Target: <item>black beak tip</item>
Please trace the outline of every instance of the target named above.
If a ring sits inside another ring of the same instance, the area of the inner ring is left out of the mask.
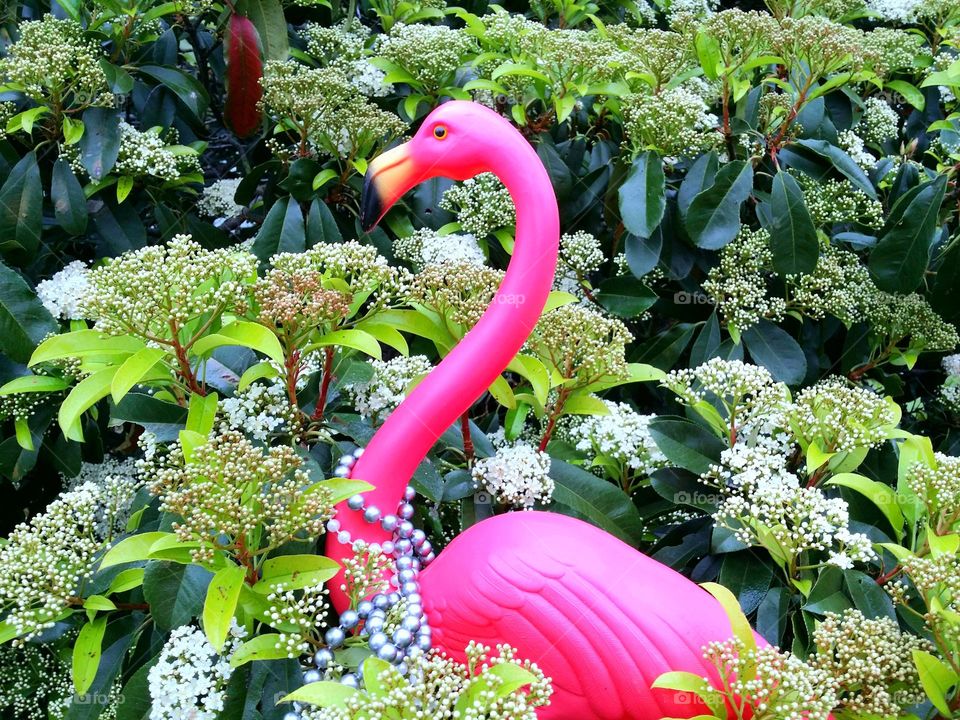
[[[383,211],[381,200],[371,173],[368,171],[364,178],[361,198],[360,219],[361,228],[364,232],[368,232],[376,226],[382,215]]]

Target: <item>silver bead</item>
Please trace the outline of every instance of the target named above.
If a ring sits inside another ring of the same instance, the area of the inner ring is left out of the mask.
[[[336,648],[343,644],[345,640],[345,633],[340,627],[334,627],[327,630],[324,636],[325,641],[327,645],[333,648]]]
[[[423,530],[415,529],[411,537],[411,539],[415,547],[419,547],[423,545],[426,540],[426,536]]]
[[[347,673],[340,678],[340,683],[342,684],[357,689],[359,686],[359,681],[356,675],[352,673]]]
[[[406,616],[401,621],[401,628],[406,630],[411,633],[417,633],[421,628],[421,623],[418,617]]]
[[[420,635],[424,635],[428,637],[432,636],[432,628],[423,620],[421,628],[419,632]]]
[[[381,520],[381,526],[385,531],[392,532],[396,529],[399,522],[399,520],[396,515],[384,515]]]
[[[416,646],[421,650],[425,652],[429,651],[432,646],[432,639],[428,636],[421,635],[417,637]]]
[[[395,544],[397,552],[402,555],[407,555],[412,553],[413,549],[411,541],[405,538],[397,541]]]
[[[360,447],[357,447],[353,452],[354,457],[358,459],[364,454],[364,448]]]
[[[299,714],[295,712],[288,712],[283,716],[283,720],[302,720]]]
[[[340,531],[337,535],[337,539],[339,543],[344,544],[351,544],[351,534],[347,531]]]
[[[422,605],[417,603],[411,603],[406,606],[406,615],[414,617],[419,619],[423,612]]]
[[[396,667],[397,671],[403,676],[404,676],[409,672],[409,668],[406,662],[400,662]]]
[[[334,662],[334,654],[328,649],[324,648],[317,651],[314,656],[314,662],[317,667],[322,670],[327,668],[330,664]]]
[[[373,634],[382,630],[385,624],[382,617],[373,617],[367,620],[364,627],[367,632]]]
[[[353,510],[358,510],[364,507],[364,500],[363,496],[359,494],[356,494],[347,499],[347,503],[348,507]]]
[[[376,522],[380,519],[381,511],[374,506],[370,506],[365,509],[363,514],[364,520],[370,523]]]
[[[376,610],[382,611],[386,610],[389,606],[389,602],[387,596],[383,594],[376,594],[371,600]]]
[[[408,502],[413,501],[416,497],[416,493],[415,489],[411,486],[407,486],[404,491],[404,499]]]
[[[340,626],[346,630],[354,629],[359,621],[359,616],[357,612],[352,610],[345,610],[340,617]]]
[[[338,465],[334,470],[334,474],[336,477],[345,478],[349,476],[351,469],[347,467]]]
[[[355,462],[355,457],[351,454],[346,454],[341,456],[338,462],[339,465],[344,466],[349,468],[353,466]]]
[[[396,559],[396,567],[400,570],[406,570],[412,568],[414,560],[411,557],[406,556]]]
[[[390,641],[385,633],[378,631],[371,635],[368,641],[368,645],[373,652],[376,652]]]
[[[305,684],[307,684],[322,681],[322,676],[320,672],[316,670],[307,670],[303,675],[303,680]]]
[[[388,595],[388,599],[390,607],[394,607],[400,602],[401,596],[396,592],[392,592]]]
[[[399,507],[398,512],[399,517],[405,520],[411,519],[414,515],[414,509],[412,505],[408,503],[404,503]]]
[[[432,553],[433,551],[432,545],[429,540],[425,540],[422,544],[419,549],[422,555],[426,556]]]
[[[407,539],[411,537],[414,531],[414,527],[412,523],[404,519],[399,525],[397,529],[397,533],[401,539]]]
[[[415,593],[411,593],[405,597],[408,603],[422,604],[422,600],[421,596],[419,592]]]
[[[406,648],[413,642],[413,634],[408,630],[402,627],[401,627],[393,632],[392,640],[395,645],[400,648]]]
[[[400,587],[400,591],[401,595],[406,596],[410,594],[419,592],[419,584],[415,581],[408,581],[403,583]]]
[[[329,520],[326,525],[327,531],[333,533],[335,533],[339,531],[341,527],[340,521],[334,518]]]
[[[357,611],[360,618],[366,618],[374,609],[373,604],[367,600],[363,600],[358,604]]]
[[[390,662],[397,656],[397,649],[393,644],[388,642],[381,647],[377,652],[377,656],[381,659]]]
[[[435,552],[431,552],[422,558],[425,565],[433,562],[436,558]]]
[[[395,544],[391,541],[385,541],[382,545],[382,549],[384,553],[389,556],[394,554],[396,550]]]

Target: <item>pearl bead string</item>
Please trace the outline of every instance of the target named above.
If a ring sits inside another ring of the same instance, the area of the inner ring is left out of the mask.
[[[369,546],[372,551],[380,550],[393,559],[393,572],[389,583],[395,589],[385,593],[378,593],[360,602],[355,610],[349,609],[340,614],[338,625],[327,630],[324,639],[328,647],[318,650],[313,657],[315,668],[304,672],[303,679],[306,684],[326,679],[335,662],[334,650],[345,645],[347,633],[360,627],[359,637],[366,639],[368,647],[375,656],[394,665],[401,675],[406,675],[409,669],[406,659],[417,653],[427,653],[432,647],[431,629],[423,609],[418,573],[433,561],[436,555],[424,531],[413,526],[415,490],[408,485],[395,514],[384,514],[377,506],[369,505],[360,493],[347,499],[347,508],[360,513],[369,524],[379,523],[382,529],[392,534],[392,540]],[[336,477],[349,478],[354,465],[363,453],[363,447],[341,457],[334,472]],[[384,630],[388,611],[405,601],[404,613],[399,626],[388,636]],[[326,528],[329,533],[334,533],[341,544],[350,545],[353,541],[348,531],[342,530],[340,521],[334,518],[327,522]],[[355,688],[360,686],[362,673],[346,673],[339,678],[340,683]],[[284,720],[300,720],[299,711],[284,715]]]

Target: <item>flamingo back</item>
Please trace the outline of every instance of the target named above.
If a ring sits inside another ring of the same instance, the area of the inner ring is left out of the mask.
[[[463,661],[463,648],[472,639],[487,645],[509,642],[523,659],[533,660],[553,680],[554,692],[550,706],[540,711],[542,720],[658,720],[664,717],[692,717],[707,710],[693,695],[651,688],[653,681],[665,671],[683,670],[719,681],[715,669],[702,658],[702,647],[711,641],[727,639],[731,634],[730,622],[720,604],[698,585],[605,532],[582,521],[555,513],[518,512],[491,517],[460,534],[420,576],[424,604],[434,632],[434,646]]]

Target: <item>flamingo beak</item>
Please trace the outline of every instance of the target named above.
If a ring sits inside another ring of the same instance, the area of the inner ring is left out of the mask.
[[[371,230],[382,218],[385,213],[410,189],[419,183],[422,179],[416,169],[410,141],[388,150],[370,162],[365,175],[362,192],[360,215],[361,226],[365,232]]]

